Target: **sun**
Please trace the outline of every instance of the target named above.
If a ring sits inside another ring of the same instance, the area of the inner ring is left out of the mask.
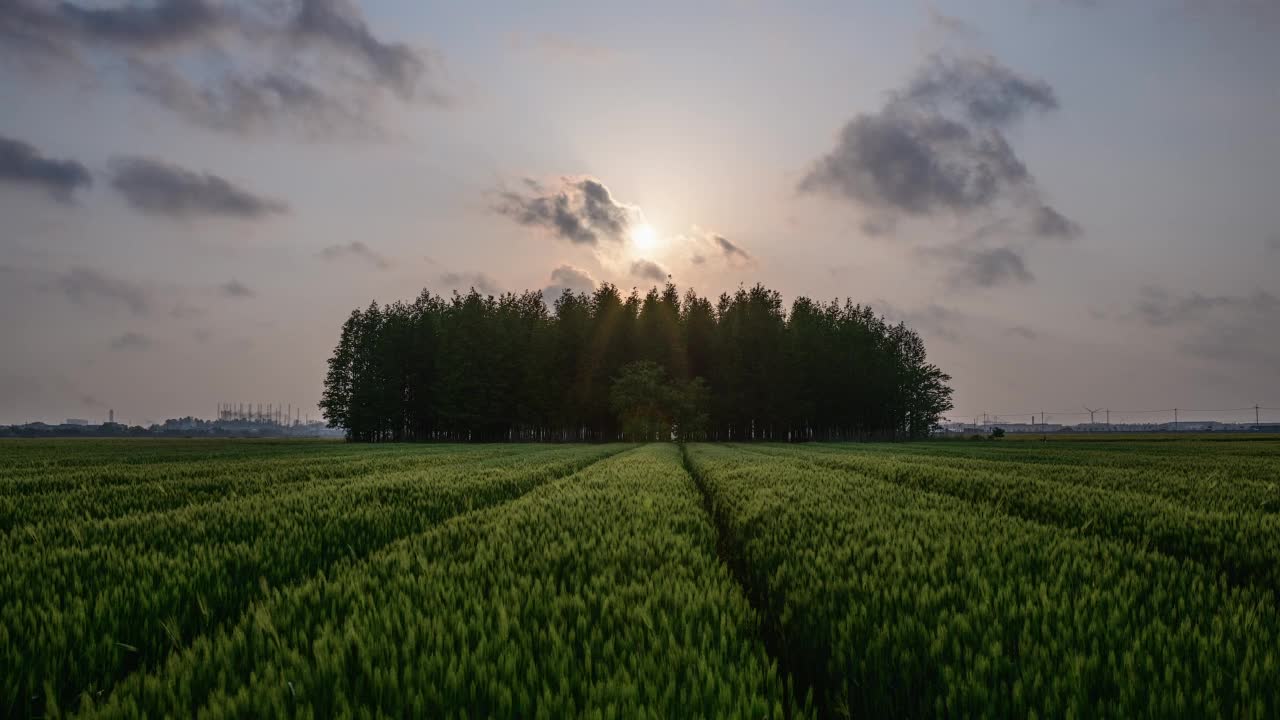
[[[634,247],[640,251],[647,251],[656,247],[658,238],[655,230],[651,225],[642,223],[635,226],[631,229],[630,234],[631,241]]]

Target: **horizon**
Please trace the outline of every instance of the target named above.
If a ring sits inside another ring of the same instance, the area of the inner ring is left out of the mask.
[[[708,297],[763,282],[785,298],[849,298],[920,332],[932,362],[952,376],[957,423],[982,414],[1064,416],[1111,405],[1117,424],[1182,407],[1182,421],[1280,419],[1280,208],[1280,145],[1272,141],[1280,97],[1271,69],[1280,66],[1280,12],[1263,3],[944,2],[850,8],[837,4],[604,7],[561,3],[507,9],[315,0],[308,22],[255,11],[275,2],[188,4],[208,12],[115,11],[120,2],[47,5],[19,0],[25,11],[0,24],[0,87],[13,98],[0,116],[0,325],[11,340],[0,349],[0,424],[107,416],[144,423],[204,414],[219,403],[264,397],[317,419],[326,362],[351,309],[455,291],[588,290],[609,281],[625,292],[671,280]]]

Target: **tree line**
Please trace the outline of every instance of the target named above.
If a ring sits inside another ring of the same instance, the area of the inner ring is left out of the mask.
[[[911,439],[927,436],[951,405],[950,377],[927,360],[923,340],[903,323],[889,323],[866,305],[799,297],[785,310],[780,293],[760,285],[723,294],[714,303],[690,290],[682,295],[673,284],[626,296],[607,282],[589,294],[564,291],[549,309],[539,291],[486,296],[474,291],[445,298],[425,290],[414,300],[354,310],[343,325],[339,341],[330,359],[320,406],[330,426],[342,428],[353,441],[604,441],[623,439],[746,441]]]

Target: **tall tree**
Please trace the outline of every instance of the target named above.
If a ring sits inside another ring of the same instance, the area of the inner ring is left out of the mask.
[[[715,304],[691,290],[682,295],[671,284],[623,297],[616,287],[605,283],[589,294],[564,292],[550,303],[537,292],[485,296],[473,290],[445,299],[424,290],[412,303],[372,304],[348,316],[328,365],[321,407],[331,426],[345,428],[350,439],[369,442],[411,440],[494,441],[524,440],[597,441],[629,437],[728,440],[906,439],[927,436],[951,405],[950,377],[928,361],[922,339],[905,325],[888,323],[868,306],[799,297],[785,310],[779,293],[760,285],[721,295]]]

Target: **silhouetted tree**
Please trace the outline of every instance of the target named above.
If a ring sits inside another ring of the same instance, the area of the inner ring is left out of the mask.
[[[446,299],[424,290],[413,303],[372,304],[348,316],[329,362],[320,406],[331,426],[345,428],[349,439],[368,442],[414,440],[485,441],[604,441],[625,437],[694,440],[777,440],[898,439],[926,437],[951,405],[950,377],[927,361],[923,340],[905,325],[887,323],[868,306],[798,297],[786,311],[779,293],[760,285],[721,295],[715,304],[689,290],[682,296],[671,284],[623,297],[615,286],[603,284],[590,294],[564,291],[549,308],[539,292],[485,296],[473,290]]]

